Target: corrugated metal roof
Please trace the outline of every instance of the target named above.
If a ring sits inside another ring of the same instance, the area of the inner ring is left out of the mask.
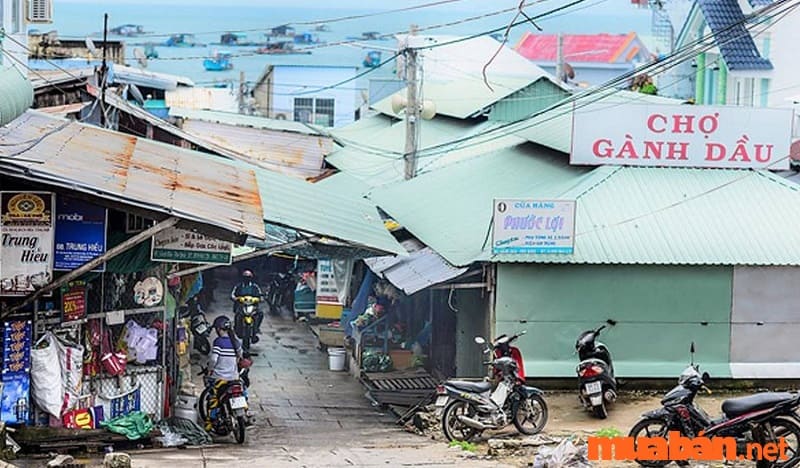
[[[15,119],[31,106],[33,102],[33,90],[32,85],[15,67],[0,67],[0,125],[4,125]]]
[[[94,70],[91,68],[79,68],[81,69],[57,70],[37,70],[28,72],[28,77],[33,86],[36,90],[58,84],[74,81],[84,81],[94,76]]]
[[[197,120],[184,120],[180,126],[184,131],[242,154],[260,166],[288,175],[304,178],[318,176],[322,169],[324,157],[334,149],[333,139],[322,136],[231,125]]]
[[[517,135],[535,143],[566,153],[571,152],[573,112],[581,112],[582,104],[594,102],[606,103],[611,107],[623,104],[642,103],[679,105],[685,101],[622,90],[610,90],[578,99],[573,103],[561,105],[529,119],[521,126],[525,129],[514,131]]]
[[[373,272],[386,279],[395,286],[404,291],[407,295],[411,295],[430,286],[441,283],[459,276],[466,272],[469,268],[455,268],[430,248],[425,246],[414,240],[401,243],[411,254],[407,257],[381,257],[369,258],[364,260]]]
[[[35,110],[45,113],[62,117],[66,115],[79,112],[90,103],[79,102],[81,103],[77,103],[57,106],[45,107],[40,107]]]
[[[128,83],[140,86],[171,91],[183,87],[195,87],[194,82],[189,78],[176,75],[153,72],[125,66],[117,64],[110,65],[109,81],[112,83]]]
[[[611,34],[607,33],[591,34],[562,34],[563,43],[562,52],[568,62],[577,63],[585,62],[596,63],[633,62],[632,58],[622,55],[634,41],[639,48],[636,54],[649,54],[635,32],[624,34]],[[549,34],[526,32],[515,47],[516,51],[528,59],[538,62],[556,62],[558,34]]]
[[[261,198],[254,171],[240,168],[221,160],[197,164],[197,157],[204,154],[83,124],[71,122],[33,111],[29,111],[0,130],[0,138],[5,142],[0,148],[0,156],[7,157],[0,164],[0,170],[13,177],[19,177],[87,193],[91,195],[213,226],[238,234],[244,234],[259,239],[265,238]],[[12,159],[18,156],[38,163]]]
[[[195,88],[181,88],[165,92],[165,102],[167,107],[174,108],[223,111],[224,112],[235,113],[239,111],[238,101],[238,97],[231,89],[193,87]]]
[[[257,168],[256,173],[261,193],[264,215],[267,222],[323,236],[387,253],[405,255],[406,252],[385,227],[375,205],[368,200],[343,194],[329,188],[262,169]]]
[[[484,243],[489,246],[490,223],[494,197],[551,197],[567,191],[592,172],[589,168],[570,166],[562,154],[526,143],[453,164],[408,180],[384,187],[373,189],[369,197],[373,201],[414,235],[453,265],[459,267],[466,266],[477,260],[488,260],[488,255],[484,250]]]
[[[247,127],[257,129],[263,129],[313,135],[327,135],[324,131],[313,125],[294,121],[274,119],[229,112],[207,110],[189,109],[174,107],[169,110],[169,115],[173,117],[178,117],[188,120],[211,122],[241,127]]]
[[[463,266],[478,260],[501,262],[619,264],[768,265],[800,265],[800,231],[795,228],[800,222],[800,186],[767,171],[672,168],[602,167],[591,170],[568,165],[562,156],[537,152],[525,155],[518,146],[514,152],[507,151],[458,164],[388,187],[373,190],[371,198],[417,237],[454,265]],[[575,253],[571,255],[491,255],[492,198],[524,198],[577,199]]]

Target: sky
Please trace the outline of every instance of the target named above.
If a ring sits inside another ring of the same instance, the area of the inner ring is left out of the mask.
[[[280,6],[304,8],[313,8],[317,10],[354,9],[369,11],[387,10],[431,3],[437,0],[384,0],[380,1],[358,0],[336,0],[328,2],[317,0],[106,0],[118,4],[149,4],[172,5],[191,5],[224,6],[237,5],[270,6]],[[440,8],[445,7],[452,10],[477,11],[484,11],[504,8],[518,5],[518,0],[460,0],[449,4],[432,8]],[[99,0],[55,0],[55,4],[78,3],[99,3]]]

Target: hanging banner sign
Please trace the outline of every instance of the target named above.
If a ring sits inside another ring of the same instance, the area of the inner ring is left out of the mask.
[[[4,323],[3,361],[2,374],[11,373],[30,372],[31,366],[31,361],[30,354],[32,338],[32,325],[31,321],[12,321]]]
[[[54,197],[52,193],[42,192],[0,192],[0,237],[2,241],[0,252],[0,296],[21,296],[26,295],[48,284],[52,280],[54,231],[53,217]]]
[[[573,254],[574,247],[575,200],[566,200],[496,199],[494,203],[492,254],[546,254],[550,253]]]
[[[576,108],[573,113],[572,144],[570,163],[576,165],[613,165],[724,168],[742,168],[780,170],[789,169],[794,115],[793,110],[734,106],[657,105],[645,104],[610,104],[601,101]]]
[[[54,269],[67,271],[75,269],[101,255],[106,251],[106,234],[107,212],[105,208],[79,200],[58,195],[56,202]],[[105,268],[104,264],[92,271],[102,272]]]
[[[86,317],[86,281],[73,281],[61,288],[62,302],[62,322],[68,322],[80,320]]]
[[[336,279],[333,262],[328,259],[318,260],[316,299],[317,303],[329,303],[340,304],[339,294],[339,290]]]
[[[152,239],[151,260],[158,261],[181,263],[201,263],[230,265],[232,258],[232,243],[211,238],[202,234],[177,228],[171,228],[156,234]]]

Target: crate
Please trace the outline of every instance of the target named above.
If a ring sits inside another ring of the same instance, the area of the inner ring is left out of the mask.
[[[319,333],[318,337],[321,345],[333,347],[344,347],[344,329],[340,327],[334,327],[323,325],[319,327]]]
[[[397,350],[389,350],[389,354],[392,360],[393,365],[395,370],[403,370],[411,368],[414,360],[414,356],[413,351],[409,350],[395,349]]]

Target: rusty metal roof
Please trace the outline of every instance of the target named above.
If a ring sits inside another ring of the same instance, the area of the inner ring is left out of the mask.
[[[215,227],[239,235],[246,235],[258,239],[265,239],[262,203],[255,172],[221,160],[205,160],[198,165],[197,152],[84,124],[67,121],[34,111],[27,112],[0,130],[0,156],[5,157],[0,164],[0,172],[15,177],[86,193],[93,196]]]

